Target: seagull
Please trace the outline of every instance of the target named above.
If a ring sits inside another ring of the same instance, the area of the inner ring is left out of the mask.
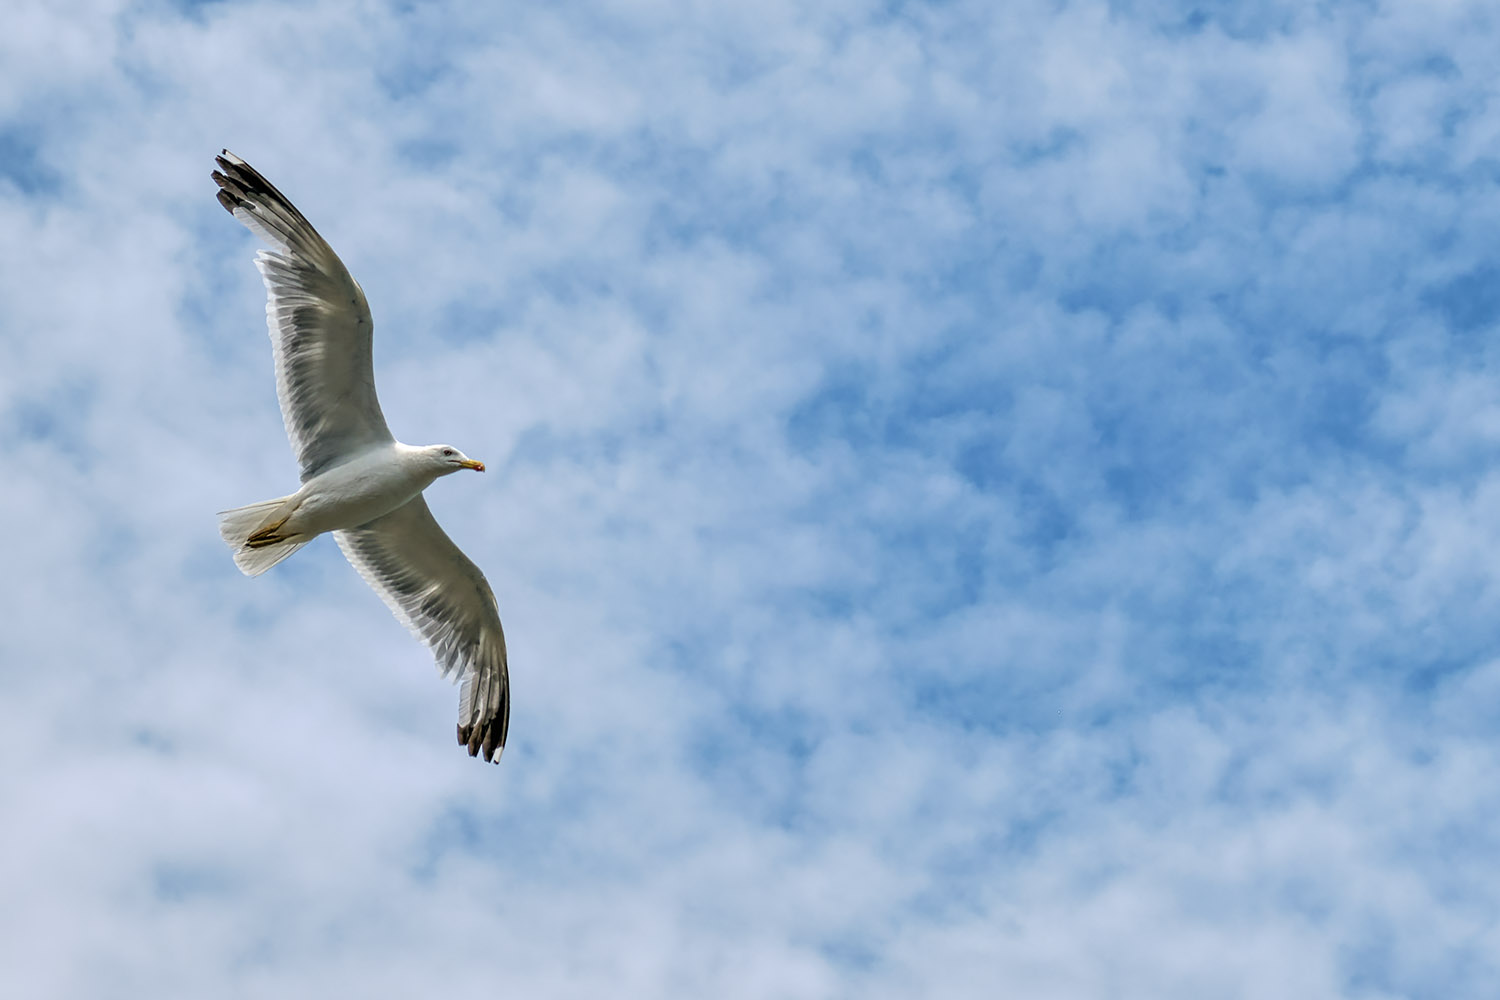
[[[301,471],[301,488],[287,496],[221,512],[218,525],[239,569],[250,577],[260,575],[324,532],[332,532],[344,555],[399,619],[430,648],[443,675],[457,678],[461,685],[456,738],[471,754],[495,762],[506,741],[510,706],[506,647],[496,600],[483,574],[438,525],[422,495],[436,479],[463,470],[484,471],[486,466],[448,445],[416,447],[394,440],[377,401],[372,368],[372,319],[362,288],[302,213],[255,169],[226,149],[216,159],[217,199],[229,213],[273,249],[258,251],[255,260],[268,292],[267,313],[281,414]]]

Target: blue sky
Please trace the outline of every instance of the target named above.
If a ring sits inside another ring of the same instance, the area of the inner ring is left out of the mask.
[[[0,595],[0,965],[18,996],[516,996],[1362,998],[1487,996],[1500,972],[1500,589],[1500,404],[1497,17],[1482,3],[689,3],[670,0],[518,5],[20,2],[0,42],[0,513],[7,527]],[[455,693],[328,541],[314,544],[263,578],[242,579],[216,536],[214,511],[287,492],[296,475],[276,407],[253,239],[220,210],[207,174],[221,145],[245,157],[299,204],[364,285],[375,315],[377,377],[388,422],[403,440],[453,442],[492,471],[431,489],[434,511],[495,585],[511,646],[514,716],[502,767],[476,766],[451,742]]]

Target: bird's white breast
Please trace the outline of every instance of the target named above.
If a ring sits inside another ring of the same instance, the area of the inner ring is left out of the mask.
[[[417,451],[399,443],[376,445],[305,482],[299,492],[303,499],[292,519],[298,533],[312,534],[357,527],[384,515],[408,502],[423,491],[436,477],[433,467],[420,459]]]

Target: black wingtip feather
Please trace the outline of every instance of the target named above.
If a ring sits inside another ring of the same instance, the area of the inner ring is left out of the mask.
[[[254,196],[262,202],[272,202],[290,220],[303,226],[312,232],[313,228],[302,214],[280,191],[244,160],[224,148],[214,160],[220,169],[213,172],[210,177],[220,186],[219,200],[231,213]],[[224,196],[227,191],[233,202],[225,201]]]
[[[471,757],[478,757],[482,753],[484,761],[499,764],[499,756],[503,751],[508,723],[508,711],[498,716],[478,725],[471,726],[457,725],[457,736],[459,744],[465,747]]]
[[[224,208],[232,215],[239,208],[245,204],[245,189],[243,185],[219,170],[211,171],[211,178],[218,186],[217,199]],[[221,158],[215,158],[220,166],[227,170],[232,170],[233,166]]]

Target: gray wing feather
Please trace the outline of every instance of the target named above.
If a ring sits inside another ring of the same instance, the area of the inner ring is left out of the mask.
[[[397,618],[430,647],[443,674],[461,679],[458,738],[472,756],[482,752],[486,761],[493,760],[506,741],[510,709],[506,647],[495,597],[480,569],[468,559],[439,526],[420,495],[398,509],[359,528],[333,533],[348,560],[389,606]]]
[[[274,249],[257,253],[256,262],[268,290],[267,317],[273,348],[278,396],[286,428],[305,482],[365,447],[393,440],[380,409],[373,380],[371,315],[362,290],[330,247],[289,200],[244,161],[224,149],[212,177],[219,186],[218,199],[233,216]]]

